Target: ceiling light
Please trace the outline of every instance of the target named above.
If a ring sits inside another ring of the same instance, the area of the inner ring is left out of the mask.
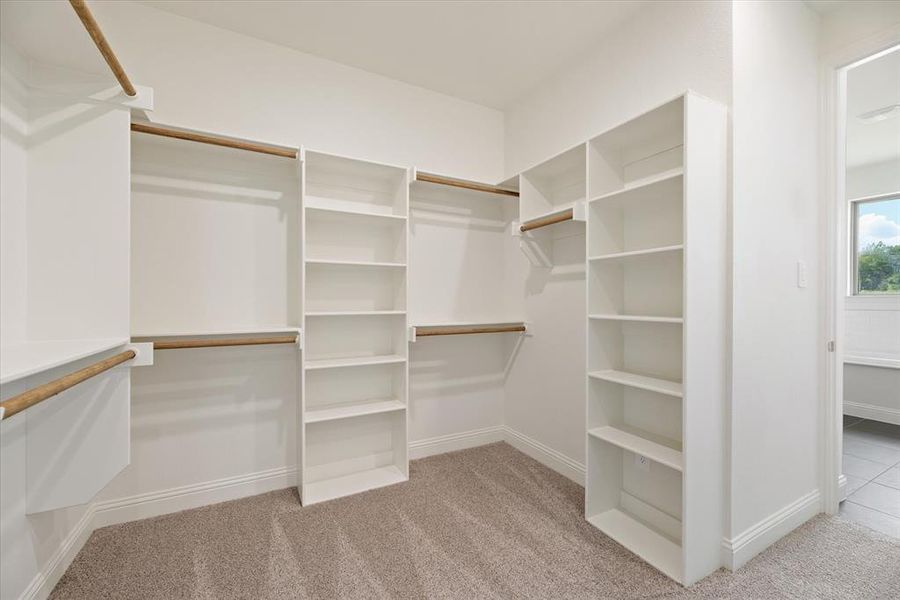
[[[860,114],[856,117],[862,122],[868,124],[882,121],[897,116],[900,112],[900,104],[894,104]]]

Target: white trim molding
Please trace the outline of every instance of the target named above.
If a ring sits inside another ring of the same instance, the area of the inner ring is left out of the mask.
[[[262,471],[126,497],[96,502],[93,506],[94,513],[93,530],[111,525],[148,518],[219,503],[295,486],[296,482],[296,467],[278,467]]]
[[[877,356],[849,355],[844,357],[843,361],[844,365],[855,365],[881,368],[900,369],[900,359],[889,358]]]
[[[409,442],[409,459],[413,460],[435,455],[484,445],[504,440],[504,428],[501,424],[496,426],[413,441]]]
[[[87,509],[76,525],[58,547],[49,560],[37,573],[29,585],[20,596],[20,600],[42,600],[48,597],[56,585],[93,532],[94,505],[89,504]]]
[[[821,499],[819,490],[815,489],[757,523],[731,539],[723,539],[722,543],[723,551],[723,562],[726,567],[733,571],[738,569],[755,556],[816,515],[821,511]]]
[[[848,401],[845,400],[843,404],[843,413],[846,415],[888,423],[900,425],[900,409],[863,403]]]
[[[577,483],[583,487],[585,480],[585,465],[543,444],[524,434],[506,426],[505,431],[505,441],[520,451],[560,474]]]

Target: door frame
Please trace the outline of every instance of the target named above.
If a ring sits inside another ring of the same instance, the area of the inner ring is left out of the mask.
[[[822,498],[822,511],[837,515],[845,481],[842,470],[843,377],[844,311],[849,279],[849,209],[845,192],[846,160],[845,151],[846,129],[846,75],[850,68],[874,58],[900,44],[900,25],[898,25],[820,58],[820,135],[821,198],[825,204],[825,232],[823,254],[826,258],[824,284],[825,308],[821,344],[824,354],[824,383],[820,443],[820,487]]]

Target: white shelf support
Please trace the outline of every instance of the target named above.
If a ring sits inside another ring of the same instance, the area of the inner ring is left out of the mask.
[[[127,366],[131,367],[152,366],[154,363],[154,344],[151,342],[134,342],[126,344],[125,349],[134,351],[136,356],[129,362]]]

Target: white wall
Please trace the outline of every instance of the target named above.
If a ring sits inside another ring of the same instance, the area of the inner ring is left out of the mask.
[[[152,119],[160,122],[307,148],[401,165],[415,165],[424,170],[490,182],[499,180],[503,165],[503,115],[498,111],[207,25],[135,3],[123,1],[95,3],[91,10],[112,41],[117,54],[134,81],[154,88],[155,104]]]
[[[734,540],[777,511],[793,505],[817,489],[819,399],[822,370],[819,328],[820,316],[819,246],[824,214],[817,195],[817,16],[801,2],[739,2],[734,5],[733,168],[733,377],[731,421],[731,536]],[[806,263],[809,282],[805,290],[797,287],[798,260]],[[818,511],[818,506],[804,506],[806,511]]]
[[[412,325],[461,322],[498,322],[523,320],[522,297],[510,277],[509,251],[516,243],[510,233],[510,223],[517,213],[517,202],[512,198],[421,184],[415,184],[410,193],[409,316]],[[504,420],[504,386],[512,361],[505,339],[519,335],[499,335],[470,335],[421,338],[410,346],[410,438],[413,442],[412,458],[455,446],[450,440],[440,447],[417,448],[415,442],[479,430],[478,438],[484,441],[498,440]]]
[[[727,104],[731,95],[730,66],[731,2],[653,2],[597,45],[591,52],[510,106],[506,114],[506,174],[513,175],[690,89]],[[526,313],[534,338],[526,338],[518,351],[506,388],[506,425],[567,458],[570,463],[585,464],[585,421],[584,240],[583,225],[576,225],[551,244],[555,266],[551,269],[531,265],[523,252],[517,251]]]
[[[844,50],[861,40],[894,28],[900,23],[900,2],[877,0],[854,0],[845,3],[835,10],[825,12],[821,18],[819,37],[819,55],[824,56]]]
[[[26,230],[27,151],[26,146],[27,124],[27,94],[22,83],[27,75],[27,64],[13,49],[4,44],[0,53],[2,58],[0,96],[0,153],[3,159],[0,163],[0,277],[4,283],[0,290],[0,341],[3,345],[24,341],[26,333],[27,240],[24,234]]]
[[[651,2],[634,17],[607,36],[586,56],[577,58],[554,78],[545,82],[512,104],[505,113],[506,176],[513,175],[684,92],[687,88],[713,99],[728,103],[731,95],[731,2],[696,1]]]

